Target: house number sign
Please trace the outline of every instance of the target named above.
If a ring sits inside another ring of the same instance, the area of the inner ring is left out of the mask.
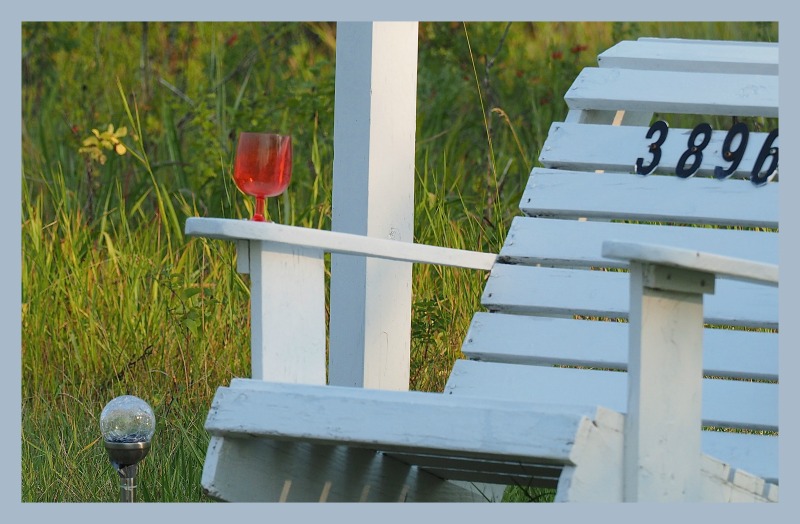
[[[733,125],[727,133],[723,142],[720,160],[728,165],[716,165],[714,169],[714,177],[718,179],[728,178],[736,171],[744,156],[750,132],[746,124],[740,122]],[[708,123],[701,123],[691,130],[685,149],[676,164],[676,175],[685,178],[693,176],[699,169],[704,157],[704,151],[711,141],[712,129]],[[764,185],[771,180],[777,172],[778,164],[779,148],[774,144],[778,137],[778,130],[774,129],[767,136],[757,156],[749,177],[752,183],[758,186]],[[658,165],[662,155],[662,147],[668,135],[669,127],[665,121],[659,119],[647,131],[646,139],[656,139],[649,144],[650,159],[638,157],[635,164],[635,173],[648,176]],[[737,137],[738,141],[734,148]]]

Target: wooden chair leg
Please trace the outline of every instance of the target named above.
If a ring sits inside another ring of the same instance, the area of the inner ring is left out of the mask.
[[[701,407],[703,315],[703,293],[713,292],[714,275],[702,272],[631,262],[630,277],[631,302],[629,332],[628,407],[625,428],[624,463],[624,496],[626,501],[673,501],[690,499],[698,493],[701,455]]]
[[[326,381],[326,330],[325,315],[324,262],[322,250],[260,241],[252,241],[239,244],[239,259],[247,258],[247,267],[240,261],[239,269],[245,269],[251,274],[251,340],[252,378],[270,381],[325,385]]]

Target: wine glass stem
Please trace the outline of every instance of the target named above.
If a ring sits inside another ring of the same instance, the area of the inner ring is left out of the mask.
[[[254,221],[265,221],[264,211],[265,203],[265,199],[262,197],[256,197],[256,203],[255,212],[253,218]]]

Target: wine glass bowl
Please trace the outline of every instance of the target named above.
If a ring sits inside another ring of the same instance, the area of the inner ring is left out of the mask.
[[[256,204],[252,221],[265,221],[264,210],[265,199],[282,194],[287,188],[291,178],[292,168],[292,145],[291,136],[268,133],[241,132],[239,135],[234,166],[233,176],[236,186],[244,193],[255,197]]]

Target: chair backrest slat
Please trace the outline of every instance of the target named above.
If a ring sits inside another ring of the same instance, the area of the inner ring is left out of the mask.
[[[576,172],[534,168],[520,204],[521,210],[528,216],[656,221],[675,223],[770,228],[778,228],[778,184],[769,184],[755,189],[749,181],[739,180],[720,181],[706,178],[682,179],[670,176],[652,176],[644,177],[626,174]]]
[[[746,75],[602,68],[584,68],[564,97],[570,110],[620,110],[656,113],[715,115],[744,117],[751,116],[778,117],[778,77],[771,75]]]
[[[663,71],[710,72],[743,74],[778,75],[778,45],[774,43],[740,43],[740,42],[642,38],[636,41],[623,41],[598,56],[598,65],[602,67],[636,69],[658,69]],[[691,56],[687,57],[686,44],[691,45]]]
[[[603,257],[601,253],[603,240],[613,239],[623,241],[669,245],[681,248],[708,251],[732,257],[774,264],[778,264],[779,243],[777,233],[738,229],[719,230],[708,227],[685,226],[667,227],[657,225],[614,222],[565,220],[546,218],[516,217],[509,230],[508,238],[499,254],[500,262],[525,265],[538,265],[558,267],[626,267],[622,261]]]
[[[498,264],[493,270],[484,290],[482,304],[491,311],[519,314],[558,315],[573,315],[617,319],[627,319],[629,306],[628,275],[622,272],[577,270]],[[778,329],[778,288],[725,279],[717,279],[715,293],[704,298],[704,311],[706,323],[718,326],[759,329]]]
[[[479,312],[472,323],[462,350],[469,359],[492,362],[502,362],[529,365],[563,365],[616,370],[626,370],[628,357],[628,325],[623,322],[588,322],[571,318],[554,318],[524,315]],[[732,379],[777,381],[779,368],[778,353],[778,334],[758,332],[705,328],[704,333],[704,375]]]
[[[648,128],[637,126],[618,126],[566,123],[559,122],[552,125],[539,159],[543,166],[551,168],[581,170],[598,170],[633,173],[638,158],[645,167],[653,162],[653,155],[649,152],[650,146],[659,137],[647,138]],[[770,139],[768,130],[764,132],[747,129],[747,140],[742,156],[736,164],[724,158],[724,143],[730,133],[732,144],[729,149],[736,150],[742,135],[737,128],[724,130],[712,130],[708,145],[703,148],[700,165],[694,176],[712,176],[717,166],[725,170],[732,166],[736,166],[730,177],[749,179],[763,149],[780,145],[779,138]],[[693,129],[668,128],[665,140],[660,147],[660,155],[653,170],[653,174],[674,174],[682,156],[691,146],[689,142]],[[770,166],[767,162],[761,162],[762,171]],[[702,135],[697,135],[696,142],[702,141]]]

